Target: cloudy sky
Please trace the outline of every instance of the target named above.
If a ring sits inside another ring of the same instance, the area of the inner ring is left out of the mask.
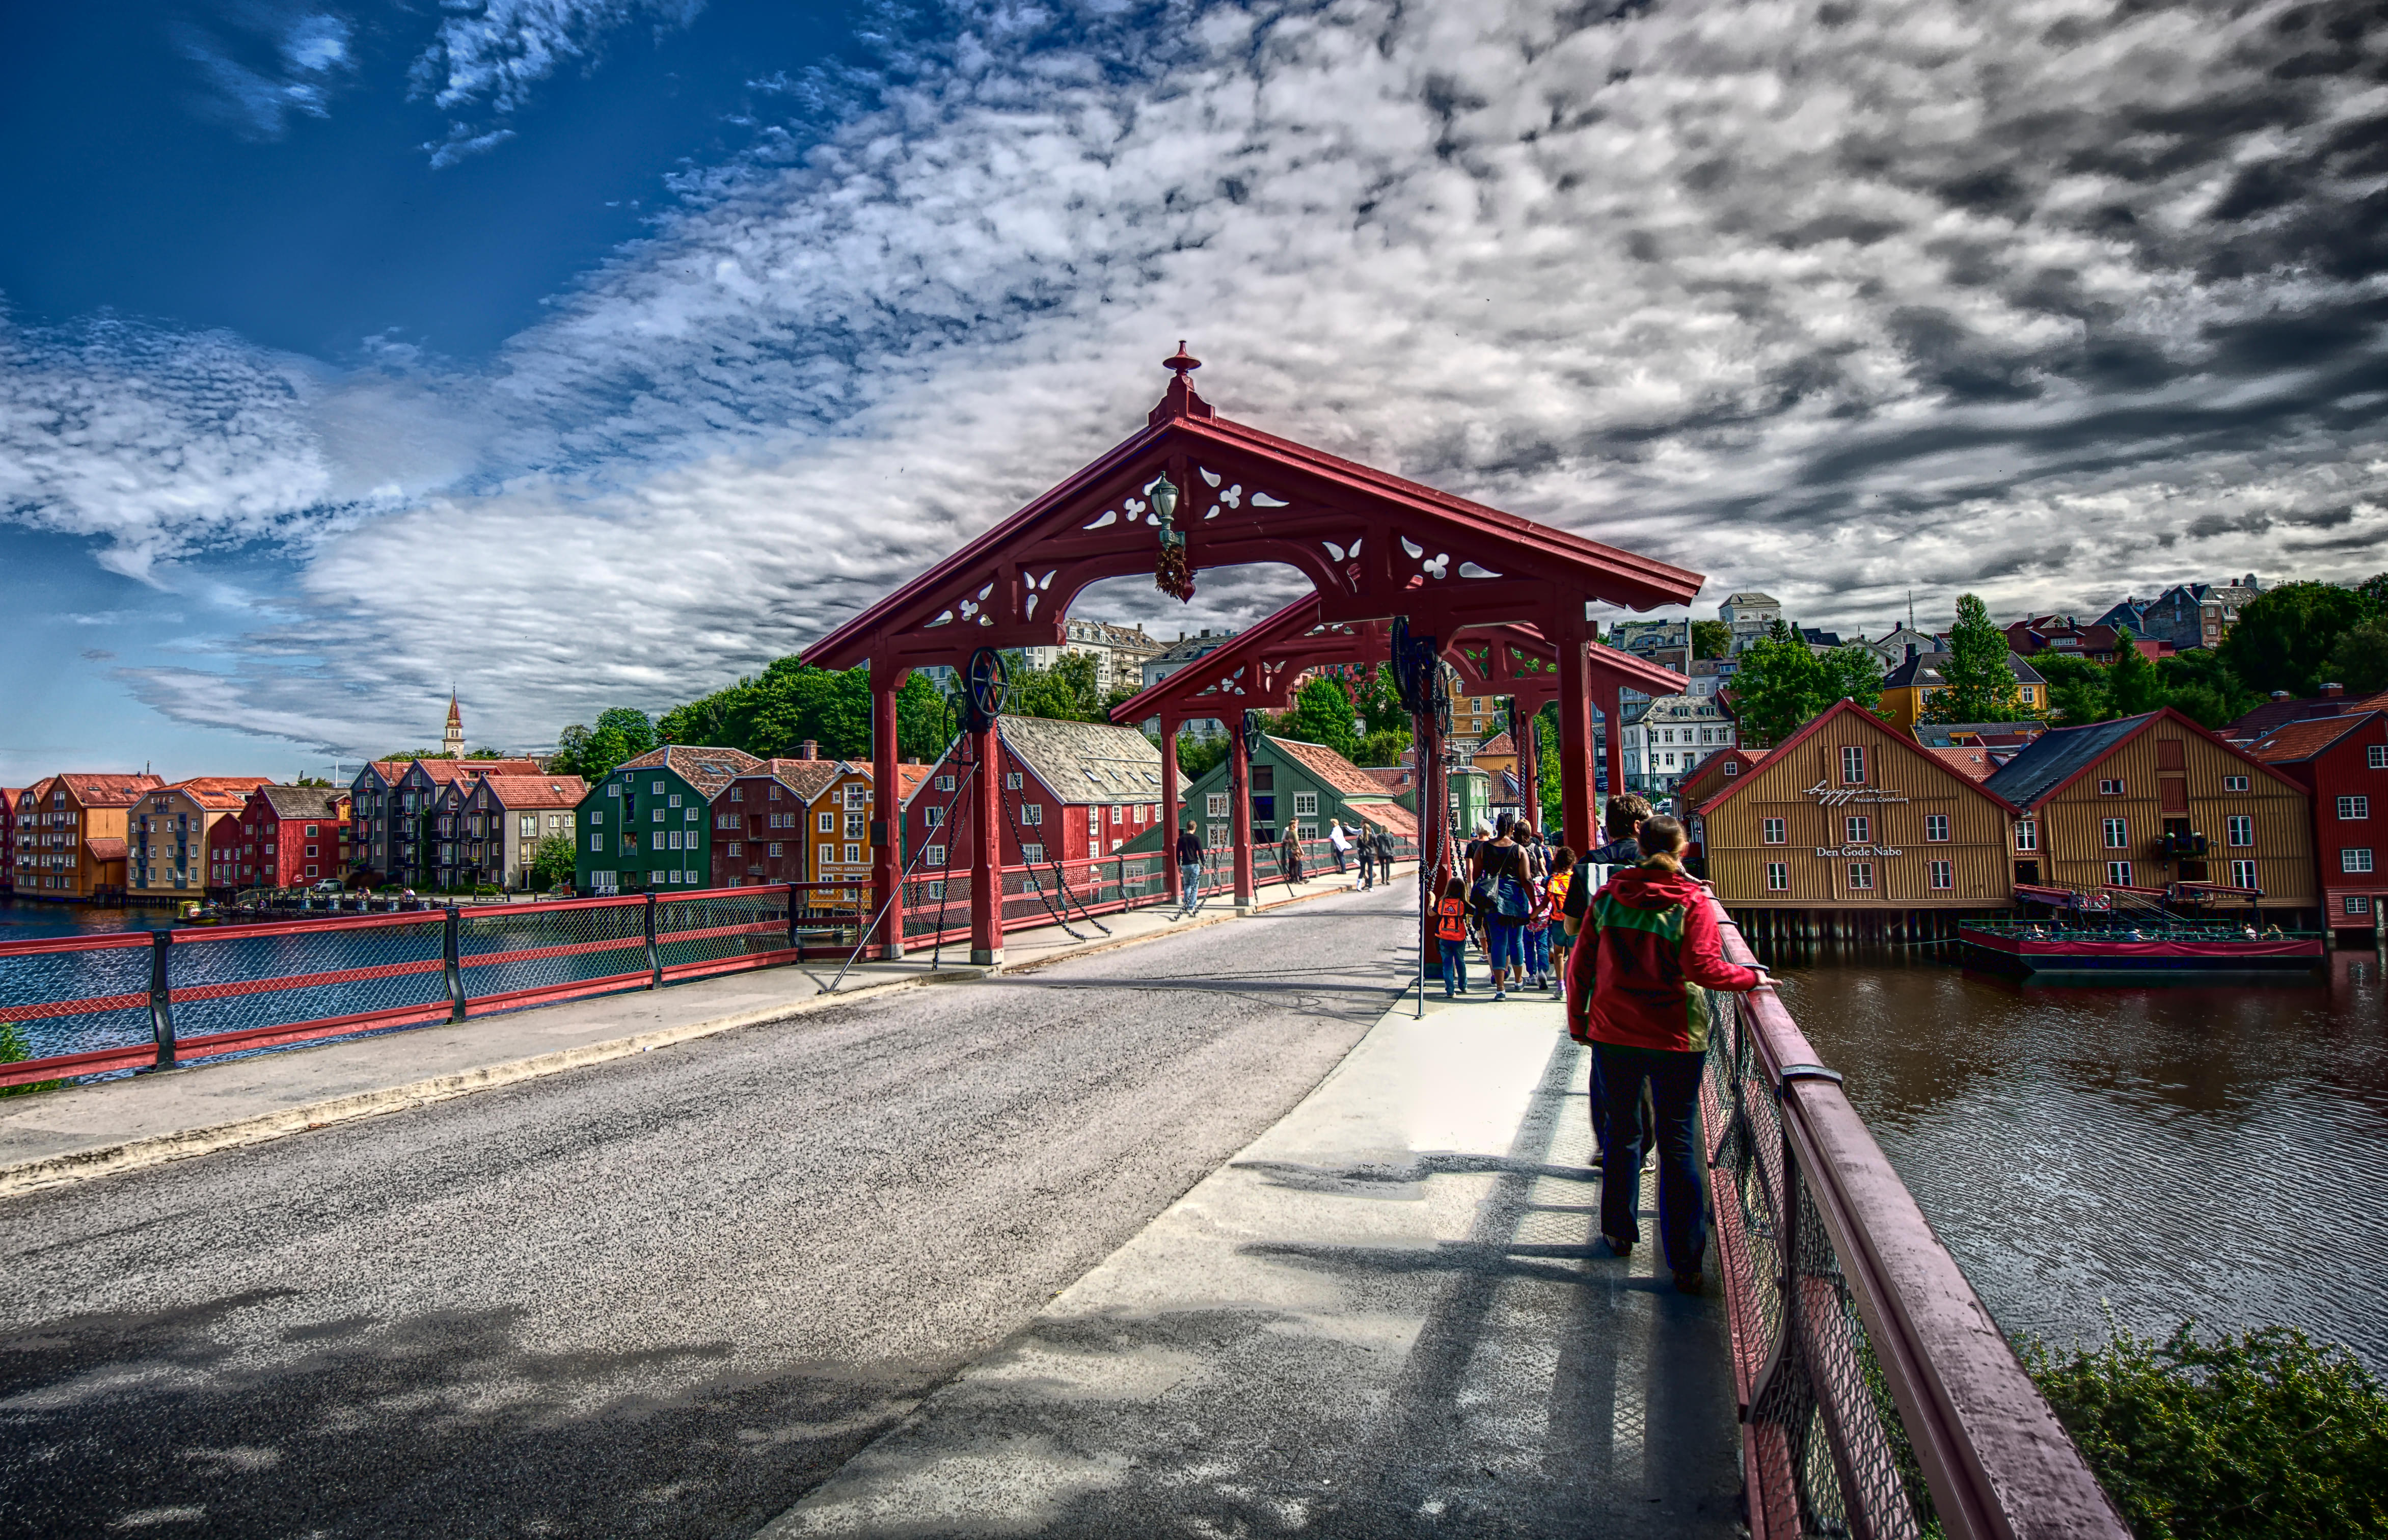
[[[2376,5],[1995,0],[1233,5],[1014,3],[794,7],[775,0],[199,0],[91,4],[26,10],[0,66],[0,593],[16,622],[0,705],[0,782],[70,768],[286,773],[434,739],[451,681],[476,741],[533,747],[607,705],[668,706],[794,648],[1139,426],[1181,336],[1206,363],[1199,385],[1229,415],[1708,574],[1699,615],[1735,588],[1764,587],[1805,622],[1869,630],[1977,591],[2001,617],[2230,576],[2349,578],[2388,567],[2388,19]],[[1132,581],[1091,591],[1079,612],[1168,629],[1238,621],[1291,595],[1277,573],[1213,579],[1188,610]]]

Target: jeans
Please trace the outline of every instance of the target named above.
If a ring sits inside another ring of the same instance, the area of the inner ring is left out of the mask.
[[[1332,848],[1338,874],[1343,874],[1347,872],[1346,862],[1347,851],[1342,847],[1337,846]]]
[[[1539,930],[1529,928],[1523,932],[1526,951],[1525,971],[1531,977],[1543,977],[1549,974],[1551,959],[1551,933],[1547,926]]]
[[[1200,898],[1202,868],[1200,863],[1189,863],[1179,866],[1181,891],[1181,908],[1188,911],[1198,907]]]
[[[1456,990],[1465,990],[1467,986],[1467,943],[1464,938],[1456,941],[1445,939],[1440,941],[1443,980],[1447,998]]]
[[[1521,923],[1505,920],[1487,913],[1483,921],[1489,966],[1496,974],[1505,968],[1521,968],[1523,961]]]
[[[1653,1135],[1657,1140],[1659,1229],[1665,1258],[1671,1272],[1689,1273],[1700,1269],[1705,1248],[1704,1198],[1697,1150],[1697,1100],[1706,1053],[1626,1047],[1596,1041],[1594,1046],[1597,1075],[1611,1134],[1602,1175],[1601,1233],[1630,1242],[1642,1239],[1637,1217],[1643,1146],[1640,1101],[1646,1081],[1652,1096]]]

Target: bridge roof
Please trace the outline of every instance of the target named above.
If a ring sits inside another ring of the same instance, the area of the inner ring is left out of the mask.
[[[879,655],[899,665],[958,661],[977,647],[1059,644],[1070,602],[1088,582],[1152,570],[1159,547],[1141,494],[1165,472],[1181,491],[1178,523],[1194,569],[1265,562],[1297,566],[1327,601],[1322,617],[1338,621],[1409,615],[1419,630],[1441,635],[1452,616],[1531,619],[1548,611],[1555,594],[1605,600],[1638,609],[1689,602],[1702,585],[1700,575],[1591,541],[1220,417],[1192,388],[1186,374],[1199,364],[1182,354],[1169,362],[1177,375],[1143,428],[804,650],[807,663],[846,668]]]

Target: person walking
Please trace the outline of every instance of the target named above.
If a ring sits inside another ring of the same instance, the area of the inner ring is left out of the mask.
[[[1364,824],[1353,832],[1353,844],[1358,865],[1358,883],[1362,890],[1369,890],[1375,885],[1375,844],[1373,835]]]
[[[1197,910],[1200,901],[1202,867],[1205,851],[1192,821],[1188,821],[1176,842],[1175,852],[1181,885],[1181,915],[1189,915]]]
[[[1608,798],[1604,813],[1605,840],[1578,863],[1560,908],[1563,933],[1569,938],[1569,962],[1571,970],[1583,948],[1578,940],[1591,898],[1605,881],[1610,869],[1631,867],[1642,860],[1642,851],[1635,840],[1636,832],[1652,812],[1648,802],[1635,794],[1619,794]],[[1611,1142],[1600,1063],[1595,1054],[1589,1072],[1588,1102],[1596,1162],[1605,1165]],[[1636,1110],[1635,1124],[1642,1148],[1650,1147],[1648,1099],[1645,1094]],[[1561,986],[1569,999],[1575,998],[1572,974]],[[1577,1041],[1589,1040],[1577,1034]]]
[[[1530,858],[1530,873],[1527,879],[1531,896],[1530,909],[1523,926],[1524,956],[1522,987],[1529,984],[1536,989],[1545,988],[1551,957],[1551,895],[1547,881],[1534,869]]]
[[[1338,819],[1330,822],[1328,838],[1339,875],[1346,873],[1350,844],[1341,822]]]
[[[1548,893],[1547,906],[1552,923],[1546,933],[1553,957],[1549,986],[1552,992],[1562,994],[1572,935],[1564,918],[1565,905],[1572,885],[1577,863],[1571,847],[1561,844],[1553,849],[1551,856],[1551,874],[1546,883]]]
[[[1465,879],[1454,876],[1447,884],[1442,897],[1436,905],[1436,926],[1446,999],[1467,993],[1467,956],[1468,942],[1468,902]]]
[[[1524,970],[1522,927],[1531,913],[1532,901],[1524,852],[1512,836],[1512,822],[1505,815],[1480,853],[1475,890],[1480,922],[1483,928],[1495,1002],[1506,999],[1506,984],[1514,972],[1522,987]]]
[[[1297,825],[1289,822],[1280,839],[1278,851],[1280,873],[1289,885],[1304,881],[1302,867],[1302,852]]]
[[[1645,857],[1605,884],[1589,905],[1574,969],[1581,984],[1569,991],[1570,1027],[1590,1040],[1600,1073],[1612,1139],[1601,1179],[1601,1231],[1613,1255],[1625,1256],[1641,1239],[1638,1216],[1643,1139],[1636,1105],[1648,1087],[1658,1156],[1659,1230],[1664,1257],[1679,1291],[1696,1294],[1704,1289],[1705,1217],[1696,1118],[1713,1011],[1707,990],[1748,991],[1768,981],[1762,970],[1740,966],[1724,959],[1714,901],[1704,885],[1683,873],[1680,858],[1687,844],[1683,824],[1669,816],[1645,819],[1636,838]]]

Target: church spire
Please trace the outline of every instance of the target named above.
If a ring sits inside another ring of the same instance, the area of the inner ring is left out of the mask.
[[[443,751],[449,757],[462,757],[464,751],[464,737],[459,703],[453,686],[443,741]]]

